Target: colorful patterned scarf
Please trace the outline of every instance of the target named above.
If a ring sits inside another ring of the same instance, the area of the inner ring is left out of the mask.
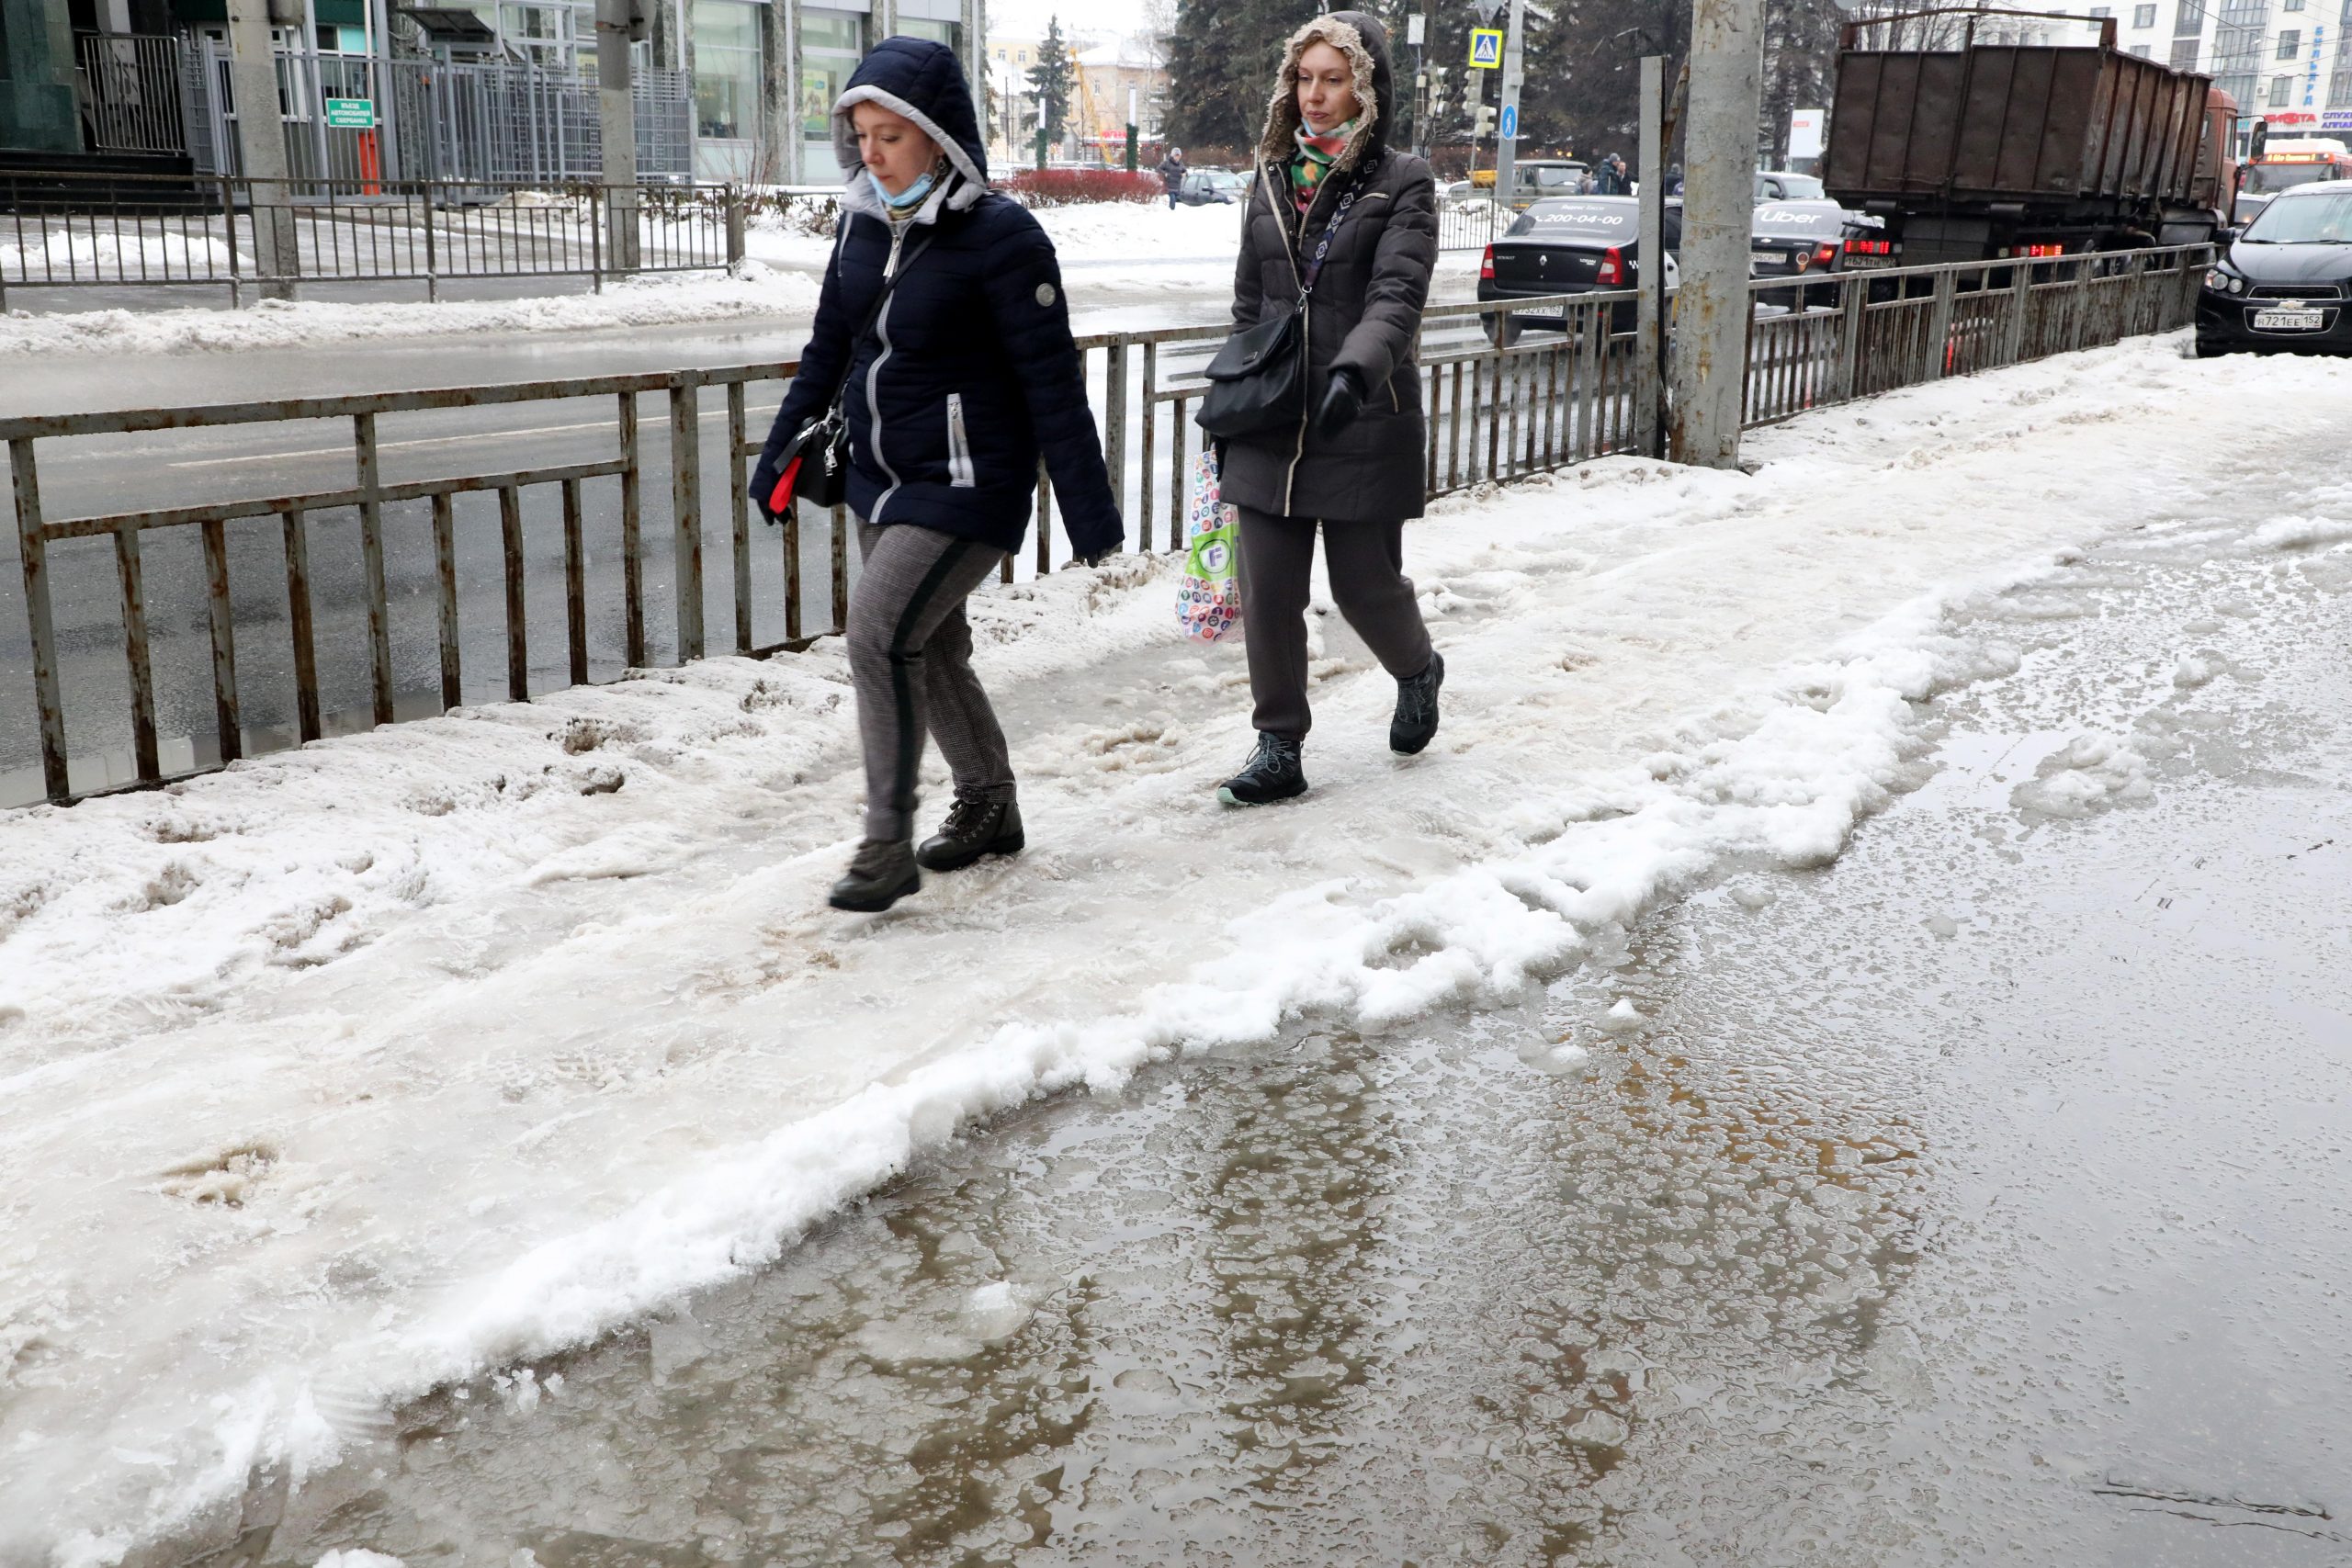
[[[1310,209],[1320,183],[1352,134],[1356,124],[1354,118],[1323,133],[1314,133],[1303,119],[1294,133],[1299,150],[1289,164],[1295,203],[1301,217]]]

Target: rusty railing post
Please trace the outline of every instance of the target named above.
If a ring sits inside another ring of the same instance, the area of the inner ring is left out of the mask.
[[[680,663],[705,654],[700,506],[701,490],[697,382],[691,379],[670,387],[671,449],[677,659]]]
[[[55,640],[53,609],[47,572],[41,509],[32,438],[16,438],[9,442],[14,499],[31,650],[45,788],[49,799],[62,803],[70,798],[65,736]]]
[[[387,588],[383,548],[380,482],[375,414],[354,414],[356,468],[360,498],[361,538],[370,655],[373,720],[379,725],[393,722],[392,676]]]

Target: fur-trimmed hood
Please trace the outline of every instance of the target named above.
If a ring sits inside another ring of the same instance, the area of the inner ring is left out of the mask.
[[[861,62],[831,110],[835,156],[847,173],[843,201],[849,210],[888,219],[866,177],[857,148],[851,111],[859,103],[871,102],[909,118],[939,146],[953,172],[913,215],[917,221],[934,222],[942,209],[964,211],[987,193],[986,156],[967,82],[954,51],[936,41],[893,36],[885,39]]]
[[[1301,123],[1296,96],[1299,60],[1306,50],[1317,41],[1328,42],[1348,59],[1353,70],[1353,86],[1359,104],[1356,128],[1334,162],[1334,170],[1342,174],[1374,162],[1385,149],[1388,110],[1393,99],[1392,77],[1385,30],[1376,19],[1360,11],[1339,11],[1317,17],[1299,28],[1287,40],[1273,92],[1270,98],[1258,152],[1259,163],[1286,164],[1296,152],[1295,134]]]

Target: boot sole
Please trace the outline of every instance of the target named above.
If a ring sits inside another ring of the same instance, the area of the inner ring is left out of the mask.
[[[952,858],[926,858],[919,852],[917,857],[919,865],[925,870],[943,873],[964,869],[989,856],[1009,856],[1022,852],[1025,848],[1025,834],[997,840],[987,846]]]
[[[922,885],[920,876],[915,876],[886,893],[868,895],[843,894],[837,891],[829,896],[829,903],[832,908],[852,912],[883,912],[892,907],[897,901],[920,890]]]
[[[1220,785],[1217,794],[1218,800],[1226,806],[1236,807],[1251,807],[1296,798],[1307,792],[1305,788],[1269,797],[1263,800],[1246,800],[1238,796],[1229,786]]]

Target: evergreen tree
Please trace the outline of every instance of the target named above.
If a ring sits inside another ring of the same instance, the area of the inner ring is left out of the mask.
[[[1040,47],[1040,59],[1028,73],[1032,95],[1044,110],[1046,142],[1059,142],[1067,128],[1070,101],[1075,89],[1075,71],[1069,48],[1060,29],[1057,14],[1049,18],[1048,31]]]
[[[1165,119],[1167,137],[1177,144],[1235,148],[1246,157],[1257,141],[1283,44],[1291,32],[1320,12],[1315,0],[1180,0],[1167,60],[1170,75]]]

